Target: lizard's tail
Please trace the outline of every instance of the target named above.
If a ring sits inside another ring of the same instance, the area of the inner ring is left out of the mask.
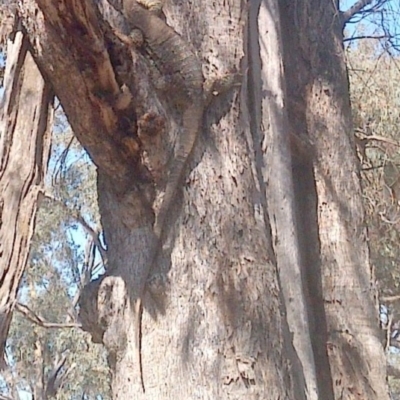
[[[136,362],[138,366],[140,379],[140,383],[144,394],[145,390],[143,375],[141,351],[141,336],[142,334],[141,329],[142,307],[142,302],[141,298],[136,299],[135,308],[135,320],[136,330],[135,334],[136,356],[137,358]]]
[[[167,230],[171,207],[179,189],[183,182],[189,158],[194,148],[201,124],[203,113],[203,108],[200,99],[198,104],[193,103],[183,112],[183,132],[178,139],[177,148],[175,152],[175,157],[172,163],[167,181],[165,192],[157,217],[154,232],[162,244],[164,240],[164,236]]]

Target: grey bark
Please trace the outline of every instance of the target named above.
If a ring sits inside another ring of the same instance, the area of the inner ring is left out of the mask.
[[[303,278],[306,290],[313,348],[319,389],[326,399],[388,399],[385,359],[378,319],[377,292],[370,264],[359,174],[359,166],[355,150],[346,66],[343,50],[342,21],[335,2],[310,0],[302,7],[293,7],[292,2],[284,1],[280,3],[284,34],[284,63],[286,68],[289,120],[298,133],[306,132],[314,149],[311,158],[299,160],[293,168],[298,215],[298,226],[303,262]]]
[[[113,393],[117,398],[197,397],[201,387],[201,398],[240,398],[251,392],[254,396],[293,397],[287,362],[282,350],[284,318],[280,311],[281,302],[270,240],[255,202],[258,197],[247,140],[249,127],[240,122],[240,103],[245,100],[246,86],[241,97],[235,89],[213,103],[205,122],[206,129],[190,164],[189,185],[181,202],[177,201],[166,247],[147,287],[152,296],[144,301],[142,353],[146,395],[140,394],[138,369],[134,357],[132,313],[125,296],[134,297],[148,263],[154,241],[153,183],[160,192],[166,177],[172,138],[182,130],[182,115],[173,108],[165,94],[155,92],[146,58],[139,50],[127,50],[97,17],[91,2],[68,2],[59,10],[51,1],[25,1],[22,9],[28,34],[35,35],[34,54],[47,79],[51,81],[77,137],[85,147],[98,167],[99,204],[108,251],[107,274],[88,286],[80,301],[82,322],[96,341],[101,341],[108,347],[113,377]],[[221,1],[211,5],[180,5],[178,14],[172,7],[166,19],[173,25],[184,26],[174,18],[183,18],[202,29],[209,40],[203,43],[193,41],[203,62],[206,77],[240,69],[240,60],[243,55],[243,27],[246,23],[246,7],[229,5]],[[133,100],[129,110],[118,107],[123,82],[128,84]],[[231,29],[227,31],[223,25],[202,25],[199,16],[206,22],[216,15],[223,21],[231,21]],[[130,121],[128,132],[118,124],[125,120]],[[87,36],[75,36],[73,29],[83,30]],[[118,65],[126,68],[124,78]],[[64,78],[67,72],[70,78],[67,83]],[[36,13],[35,3],[41,8]],[[187,39],[189,31],[182,35]]]
[[[5,344],[14,307],[16,302],[18,287],[27,264],[30,243],[35,223],[35,218],[38,205],[38,194],[42,190],[49,156],[52,114],[50,105],[52,94],[49,85],[45,82],[32,57],[27,51],[28,42],[19,31],[12,42],[8,41],[7,62],[4,81],[4,93],[1,104],[0,127],[0,357],[3,362]]]
[[[280,283],[284,298],[290,332],[293,336],[288,339],[289,344],[293,339],[293,349],[288,348],[288,355],[293,366],[294,377],[297,381],[297,398],[318,399],[319,395],[307,311],[307,305],[301,275],[301,267],[302,263],[296,221],[295,200],[292,172],[292,156],[295,162],[299,154],[291,154],[293,135],[297,134],[295,130],[289,123],[286,106],[286,92],[279,4],[277,1],[262,2],[255,1],[251,4],[249,15],[250,78],[252,85],[249,92],[252,97],[251,105],[252,127],[256,156],[256,165],[260,187],[260,192],[263,196],[264,212],[268,214],[271,222],[274,250],[279,270]]]
[[[13,311],[23,308],[17,302],[18,288],[23,274],[26,268],[32,234],[35,228],[35,217],[40,201],[43,197],[44,183],[50,152],[51,131],[53,118],[53,110],[52,105],[53,95],[48,84],[44,80],[28,49],[29,45],[27,40],[19,30],[7,42],[7,56],[4,85],[5,90],[2,98],[0,124],[0,193],[2,207],[0,217],[0,234],[2,250],[0,262],[1,272],[0,301],[2,313],[0,330],[2,339],[1,350],[2,357]],[[35,399],[46,399],[56,394],[62,379],[69,370],[65,368],[61,374],[59,367],[52,371],[47,382],[44,367],[44,359],[41,346],[37,341],[35,366],[37,379],[31,387]],[[12,373],[12,366],[3,366],[8,369],[4,378],[14,398],[19,397],[16,383]]]
[[[168,92],[157,92],[151,62],[143,49],[128,49],[115,36],[90,2],[65,1],[62,8],[49,0],[23,0],[21,10],[37,62],[59,98],[76,135],[98,167],[98,194],[108,252],[107,274],[88,285],[80,301],[83,328],[91,332],[93,339],[106,345],[113,374],[113,391],[115,398],[235,398],[252,397],[292,399],[315,398],[387,398],[383,360],[371,285],[357,167],[352,141],[346,77],[341,46],[340,18],[331,1],[279,2],[279,15],[282,21],[282,42],[276,1],[263,1],[235,4],[224,1],[167,4],[166,20],[196,48],[206,77],[241,69],[244,77],[242,87],[214,100],[204,119],[204,128],[192,158],[183,193],[171,211],[169,236],[147,284],[149,296],[144,301],[142,353],[146,393],[141,393],[139,369],[135,362],[133,312],[126,298],[135,298],[147,272],[154,244],[154,210],[168,173],[168,162],[175,137],[182,131],[183,115],[172,106]],[[250,22],[276,24],[272,26],[258,26],[258,37],[247,37]],[[123,20],[109,11],[109,21],[124,28]],[[328,228],[337,228],[332,238]],[[267,54],[275,59],[268,65]]]

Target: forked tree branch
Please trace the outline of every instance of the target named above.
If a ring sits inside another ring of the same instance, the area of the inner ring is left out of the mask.
[[[52,370],[49,375],[48,381],[46,385],[46,398],[54,397],[59,389],[63,386],[69,373],[76,367],[76,362],[67,368],[65,366],[66,359],[67,359],[64,353],[60,359],[59,355],[58,355]]]

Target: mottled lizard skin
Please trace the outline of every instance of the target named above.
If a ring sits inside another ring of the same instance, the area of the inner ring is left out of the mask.
[[[183,133],[178,136],[174,157],[167,180],[165,191],[157,216],[154,231],[158,240],[149,267],[149,272],[156,261],[162,245],[166,229],[166,221],[178,190],[182,183],[189,158],[194,147],[202,122],[204,107],[203,82],[202,65],[187,42],[158,16],[162,7],[162,1],[146,0],[122,0],[123,10],[131,29],[138,29],[142,32],[146,46],[149,50],[153,61],[161,73],[172,78],[174,86],[174,96],[179,97],[178,103],[183,105],[182,116]],[[142,371],[141,354],[141,331],[142,299],[144,294],[146,282],[142,282],[140,290],[136,297],[135,313],[137,360],[140,370],[140,378],[143,391],[145,390]]]

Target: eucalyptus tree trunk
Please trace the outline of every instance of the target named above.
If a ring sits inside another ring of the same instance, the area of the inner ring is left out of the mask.
[[[378,342],[378,326],[371,287],[356,158],[354,154],[343,53],[341,46],[341,20],[330,0],[289,3],[273,1],[228,2],[224,1],[168,2],[164,10],[168,24],[179,32],[200,58],[206,79],[241,72],[241,84],[214,98],[206,109],[199,137],[169,219],[168,235],[156,264],[147,276],[157,242],[152,229],[166,180],[176,136],[183,134],[182,114],[170,100],[177,87],[158,90],[154,56],[144,47],[130,48],[109,26],[127,34],[127,21],[103,0],[99,13],[93,1],[60,3],[48,0],[23,0],[20,9],[36,61],[62,104],[72,128],[98,168],[98,197],[107,250],[106,274],[87,285],[80,302],[83,328],[91,333],[94,341],[102,342],[108,350],[115,398],[238,399],[244,398],[287,399],[351,398],[387,399],[382,345]],[[141,345],[144,388],[142,392],[135,339],[138,328],[131,300],[140,297],[140,285],[146,280]],[[358,287],[354,279],[356,260],[359,264]],[[344,278],[349,278],[352,291],[346,290]],[[335,228],[331,237],[327,227]]]
[[[338,2],[313,0],[306,1],[303,6],[293,7],[292,1],[280,1],[283,20],[284,55],[290,123],[299,133],[306,131],[314,149],[309,159],[293,165],[300,245],[303,258],[303,277],[308,300],[308,312],[319,388],[325,399],[389,399],[386,376],[386,363],[383,347],[382,334],[379,329],[377,293],[374,276],[370,263],[358,163],[355,148],[347,73],[343,48],[343,33],[344,16],[338,10]]]
[[[0,124],[0,356],[3,363],[5,344],[13,311],[17,298],[17,290],[27,263],[30,242],[35,224],[35,218],[38,205],[38,195],[43,188],[49,155],[53,111],[51,107],[52,96],[49,84],[45,82],[31,55],[28,51],[28,42],[19,31],[12,41],[8,40],[6,69],[4,79],[4,93],[1,101]]]

